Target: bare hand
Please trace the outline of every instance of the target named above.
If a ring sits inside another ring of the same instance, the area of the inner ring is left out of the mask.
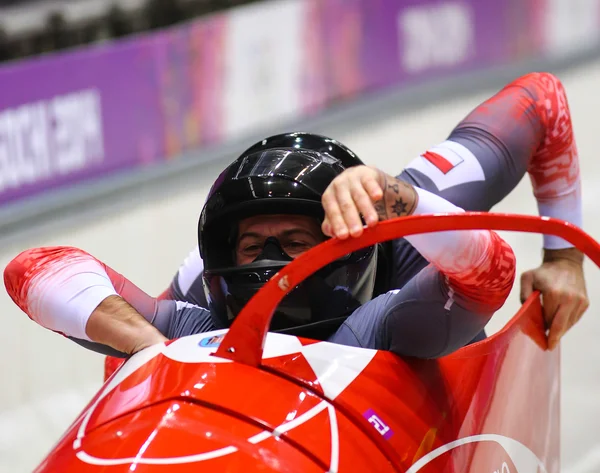
[[[325,212],[325,218],[321,229],[325,235],[344,239],[349,236],[356,237],[361,235],[364,227],[361,214],[368,228],[383,220],[404,215],[410,215],[415,209],[418,199],[416,192],[412,186],[385,173],[375,168],[367,166],[356,166],[348,169],[334,179],[323,194],[322,201]]]
[[[549,330],[548,337],[548,348],[553,349],[558,345],[561,338],[582,316],[589,304],[583,271],[583,255],[577,250],[573,248],[561,250],[546,250],[544,260],[540,267],[523,273],[521,277],[521,302],[525,301],[534,290],[541,291],[544,317]]]

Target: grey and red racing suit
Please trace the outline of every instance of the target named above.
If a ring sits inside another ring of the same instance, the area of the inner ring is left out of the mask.
[[[399,177],[417,187],[424,206],[421,212],[461,210],[486,211],[509,194],[527,172],[530,176],[540,213],[582,225],[581,190],[578,159],[568,104],[563,86],[555,76],[547,73],[532,73],[518,79],[476,108],[454,128],[447,140],[424,153],[408,164]],[[401,355],[429,358],[445,355],[465,345],[480,333],[493,314],[505,301],[513,284],[515,268],[514,256],[509,246],[493,231],[457,232],[455,243],[458,253],[449,248],[448,235],[418,235],[393,242],[393,264],[389,284],[392,289],[358,308],[328,340],[337,343],[392,351]],[[5,283],[10,296],[33,320],[50,329],[62,333],[83,345],[102,353],[113,354],[110,348],[90,342],[85,332],[85,322],[96,306],[108,295],[119,294],[170,339],[220,328],[209,312],[201,281],[202,263],[196,247],[184,262],[167,291],[158,298],[150,297],[121,275],[82,250],[66,247],[32,249],[18,255],[5,269]],[[546,235],[543,246],[548,249],[567,248],[571,244]]]

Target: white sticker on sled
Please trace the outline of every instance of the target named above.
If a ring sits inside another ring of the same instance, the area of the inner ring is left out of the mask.
[[[487,442],[494,442],[502,446],[515,466],[517,473],[547,473],[545,466],[541,460],[526,446],[515,440],[501,435],[493,434],[482,434],[459,439],[449,443],[438,448],[424,456],[409,468],[405,473],[416,473],[428,464],[440,456],[449,451],[460,446],[472,443]]]

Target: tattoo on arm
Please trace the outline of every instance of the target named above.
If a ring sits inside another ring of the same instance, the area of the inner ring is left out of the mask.
[[[408,204],[403,201],[401,197],[400,199],[396,199],[394,204],[391,207],[391,212],[397,216],[406,215],[407,213],[407,208]]]
[[[382,200],[377,201],[374,203],[374,207],[378,215],[379,221],[383,221],[387,219],[386,208],[386,206],[383,198]]]
[[[405,182],[395,178],[390,178],[384,173],[380,171],[379,176],[379,182],[384,191],[383,198],[373,204],[376,210],[380,221],[386,220],[390,218],[411,215],[415,210],[418,200],[418,196],[413,186]],[[388,197],[390,202],[388,204]]]

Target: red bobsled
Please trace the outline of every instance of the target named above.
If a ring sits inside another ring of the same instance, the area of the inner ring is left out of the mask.
[[[301,256],[275,276],[249,303],[230,329],[190,336],[148,348],[133,356],[109,379],[36,471],[56,473],[119,472],[222,472],[355,473],[367,472],[440,473],[559,473],[559,350],[548,352],[538,293],[530,298],[502,331],[439,360],[406,360],[388,352],[344,346],[267,332],[274,309],[286,293],[317,269],[358,248],[411,234],[454,229],[484,228],[554,234],[572,242],[600,266],[600,244],[571,224],[545,218],[490,214],[465,214],[408,217],[385,222],[365,231],[361,239],[329,240]]]

